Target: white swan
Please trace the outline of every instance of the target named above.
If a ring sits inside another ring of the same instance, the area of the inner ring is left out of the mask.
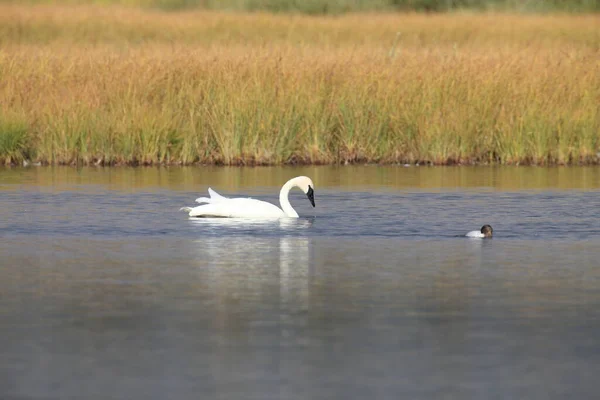
[[[313,207],[315,207],[314,194],[314,185],[311,179],[305,176],[300,176],[289,180],[284,184],[280,192],[279,199],[281,205],[281,209],[273,204],[255,199],[249,198],[228,198],[220,195],[210,188],[208,190],[210,198],[202,197],[195,199],[199,203],[208,203],[195,207],[182,207],[180,210],[188,212],[190,217],[219,217],[242,218],[280,218],[285,217],[298,218],[299,216],[290,203],[288,197],[289,192],[292,188],[297,187],[301,189],[307,196]]]
[[[493,233],[493,230],[491,226],[486,224],[478,231],[472,231],[468,232],[465,236],[467,237],[474,238],[491,238]]]

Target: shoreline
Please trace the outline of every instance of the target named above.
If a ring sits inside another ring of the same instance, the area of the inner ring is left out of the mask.
[[[350,161],[327,163],[294,162],[286,163],[252,163],[244,162],[227,164],[223,163],[208,163],[198,162],[186,163],[178,162],[148,163],[130,162],[108,163],[90,162],[86,163],[82,162],[61,163],[37,162],[32,162],[28,160],[24,160],[20,163],[10,163],[0,164],[0,167],[10,168],[53,167],[72,167],[76,168],[83,167],[114,168],[121,168],[125,167],[129,168],[162,167],[246,167],[250,168],[265,167],[299,167],[322,166],[374,166],[391,167],[395,166],[400,167],[546,167],[550,168],[555,167],[589,167],[600,166],[600,154],[595,159],[584,162],[572,162],[568,163],[552,162],[541,163],[531,162],[517,162],[513,163],[465,161],[467,162],[450,161],[445,163],[436,163],[427,161],[405,162]]]

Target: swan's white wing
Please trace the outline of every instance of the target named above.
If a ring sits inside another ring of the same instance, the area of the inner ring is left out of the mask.
[[[189,214],[190,217],[220,217],[243,218],[278,218],[286,216],[281,209],[271,203],[249,198],[237,198],[231,199],[223,198],[222,200],[199,206],[190,209]]]
[[[475,230],[477,231],[471,231],[469,232],[464,236],[468,237],[473,238],[483,238],[486,236],[480,231],[479,231]]]
[[[228,198],[223,196],[219,194],[215,191],[210,188],[208,188],[208,190],[211,200],[211,202],[221,201],[224,200],[228,200]]]
[[[208,188],[208,191],[210,198],[204,197],[200,197],[195,200],[195,202],[200,203],[213,203],[222,201],[230,199],[221,195],[220,195],[216,192],[210,188]]]

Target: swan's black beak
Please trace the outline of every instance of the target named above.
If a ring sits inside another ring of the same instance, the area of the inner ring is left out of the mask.
[[[314,191],[310,185],[307,194],[307,196],[313,207],[315,207],[314,192]]]

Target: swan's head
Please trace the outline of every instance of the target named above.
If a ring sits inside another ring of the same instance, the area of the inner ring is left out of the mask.
[[[309,177],[304,176],[300,176],[295,179],[295,182],[296,186],[300,188],[307,196],[313,207],[315,207],[314,192],[314,185],[312,181]]]
[[[493,231],[492,227],[491,226],[486,224],[481,229],[481,233],[485,236],[483,237],[488,238],[492,237]]]

